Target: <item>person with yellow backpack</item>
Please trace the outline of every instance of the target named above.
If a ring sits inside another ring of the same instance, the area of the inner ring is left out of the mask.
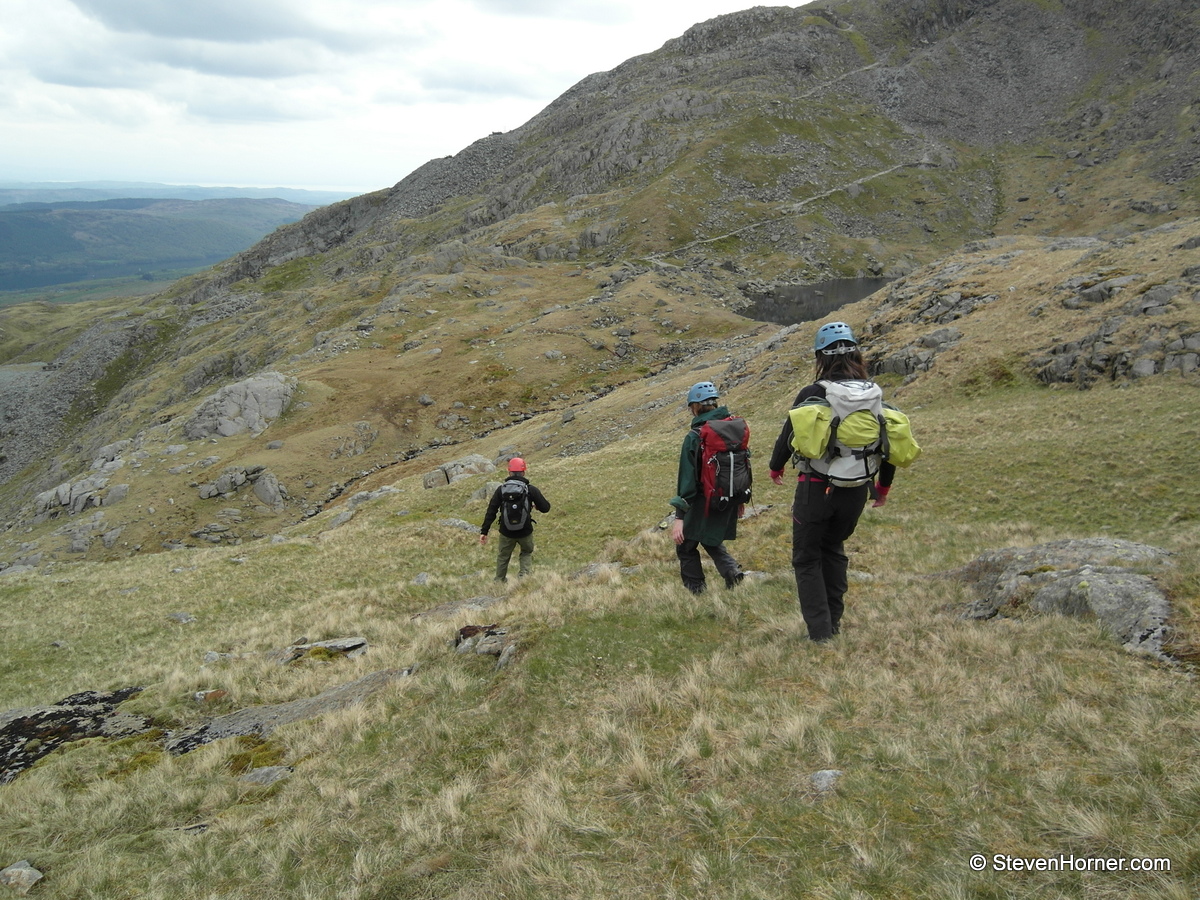
[[[883,402],[881,389],[871,381],[857,342],[848,324],[836,321],[819,327],[814,344],[816,380],[800,391],[774,445],[769,464],[771,481],[782,486],[785,465],[791,458],[799,472],[793,503],[792,559],[800,608],[811,640],[823,643],[839,633],[848,583],[848,562],[843,543],[853,534],[869,496],[877,508],[887,501],[897,466],[908,466],[920,453],[905,414]]]

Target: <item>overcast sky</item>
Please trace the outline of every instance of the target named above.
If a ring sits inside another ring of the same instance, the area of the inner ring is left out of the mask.
[[[494,131],[508,131],[524,123],[583,77],[657,49],[698,22],[756,5],[752,0],[0,0],[0,182],[117,180],[190,184],[309,188],[361,192],[390,186],[430,159],[450,155]]]

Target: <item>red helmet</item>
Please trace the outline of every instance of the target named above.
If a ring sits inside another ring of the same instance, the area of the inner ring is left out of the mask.
[[[526,471],[526,463],[521,457],[514,457],[508,461],[508,472],[522,472]]]

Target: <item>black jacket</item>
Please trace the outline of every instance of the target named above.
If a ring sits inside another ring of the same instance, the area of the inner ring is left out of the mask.
[[[528,479],[518,473],[509,474],[507,481],[515,480],[523,482],[528,486],[529,499],[533,508],[542,513],[549,512],[551,505],[542,494],[539,489],[529,483]],[[497,488],[490,501],[481,529],[481,534],[487,535],[499,512],[501,501],[501,490]],[[499,523],[499,530],[502,535],[515,538],[523,537],[532,533],[534,522],[531,515],[524,529],[517,532],[511,532],[503,525],[503,518]]]

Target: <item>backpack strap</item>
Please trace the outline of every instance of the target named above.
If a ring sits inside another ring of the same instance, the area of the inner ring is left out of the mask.
[[[838,428],[841,421],[841,417],[835,415],[832,419],[830,425],[830,434],[825,457],[826,461],[830,462],[839,456],[837,448],[837,438]]]

